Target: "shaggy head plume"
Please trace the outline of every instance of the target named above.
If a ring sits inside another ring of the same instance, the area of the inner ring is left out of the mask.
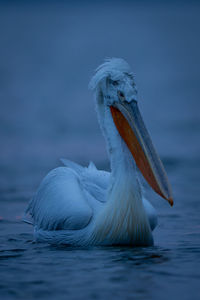
[[[95,90],[98,85],[102,80],[103,79],[109,77],[113,80],[117,80],[121,79],[124,75],[125,74],[130,76],[133,77],[130,67],[127,62],[123,59],[119,58],[112,58],[110,59],[105,59],[105,62],[98,67],[95,74],[92,78],[89,84],[89,89],[94,90]]]

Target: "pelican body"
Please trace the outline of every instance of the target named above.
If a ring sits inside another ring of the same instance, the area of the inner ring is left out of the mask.
[[[111,172],[98,170],[92,162],[87,167],[83,167],[71,161],[62,159],[64,166],[52,170],[42,181],[37,192],[28,205],[26,213],[31,216],[34,227],[34,236],[36,241],[80,246],[97,245],[115,245],[148,246],[153,245],[152,231],[157,226],[157,217],[156,212],[152,205],[144,198],[142,189],[137,172],[137,166],[146,180],[157,193],[172,205],[173,203],[171,189],[163,166],[154,148],[139,111],[137,100],[137,91],[133,75],[129,66],[123,59],[113,58],[104,62],[97,70],[89,86],[95,93],[96,109],[100,126],[106,141],[108,153],[110,160]]]

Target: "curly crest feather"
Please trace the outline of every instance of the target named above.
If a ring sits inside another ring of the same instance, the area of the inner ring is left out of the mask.
[[[113,80],[117,80],[121,78],[124,73],[129,75],[133,77],[130,66],[128,64],[124,59],[118,58],[107,58],[104,63],[99,66],[96,70],[96,72],[94,76],[92,78],[89,84],[89,89],[94,90],[96,89],[99,84],[104,78],[109,77]]]

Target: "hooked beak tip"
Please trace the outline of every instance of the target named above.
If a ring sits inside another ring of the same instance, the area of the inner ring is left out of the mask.
[[[171,197],[167,199],[170,205],[173,206],[173,202],[174,204],[173,199],[172,197]]]

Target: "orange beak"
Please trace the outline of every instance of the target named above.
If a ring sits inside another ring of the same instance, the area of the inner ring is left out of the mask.
[[[123,103],[117,102],[112,106],[110,108],[113,119],[116,127],[120,135],[123,139],[127,145],[135,161],[137,166],[140,170],[146,180],[149,184],[158,194],[169,202],[172,207],[173,203],[171,188],[165,171],[162,162],[157,154],[147,130],[143,121],[137,105],[137,101],[133,101],[130,103],[124,101]]]

